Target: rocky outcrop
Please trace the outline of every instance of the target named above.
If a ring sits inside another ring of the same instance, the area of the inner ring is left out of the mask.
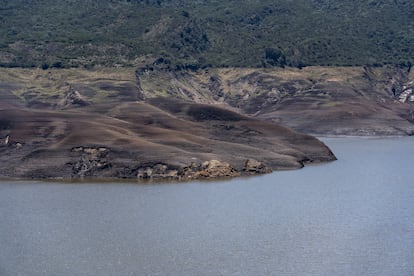
[[[211,92],[212,96],[215,101],[219,101],[224,100],[223,95],[224,97],[222,82],[219,76],[217,75],[212,75],[209,80],[208,87]]]
[[[167,165],[162,163],[160,163],[153,165],[154,166],[148,165],[142,166],[137,169],[136,177],[139,179],[178,179],[179,175],[178,170]]]
[[[257,160],[251,159],[246,160],[245,168],[239,171],[228,163],[217,160],[211,160],[200,163],[193,162],[186,166],[180,167],[175,166],[164,163],[145,164],[131,167],[129,165],[117,163],[111,163],[107,158],[107,151],[99,151],[99,149],[84,148],[80,150],[77,148],[72,152],[82,152],[79,161],[68,163],[72,168],[72,178],[97,177],[103,174],[109,177],[116,178],[146,180],[188,180],[205,179],[228,178],[244,175],[265,174],[273,171]],[[89,150],[93,151],[92,155]]]
[[[72,178],[95,177],[99,177],[99,171],[101,171],[111,167],[111,164],[108,162],[107,157],[110,150],[104,147],[95,148],[90,147],[76,147],[71,150],[72,153],[78,155],[79,157],[78,161],[67,164],[72,166]]]
[[[254,174],[263,174],[272,172],[272,170],[262,163],[254,159],[250,159],[246,160],[244,169],[243,170],[245,173],[253,175]]]
[[[402,89],[398,96],[399,101],[403,103],[414,103],[414,80],[410,80],[406,85],[403,85]]]
[[[214,178],[233,177],[240,176],[240,172],[239,172],[228,163],[216,160],[209,160],[211,161],[206,161],[201,164],[197,165],[198,164],[193,163],[189,166],[183,169],[182,177],[187,178],[193,179],[208,178]]]
[[[216,160],[212,160],[199,163],[191,162],[189,165],[181,167],[174,166],[163,163],[147,164],[138,166],[137,168],[125,170],[125,168],[118,170],[117,175],[118,177],[127,178],[135,178],[145,180],[160,180],[164,179],[175,180],[181,180],[218,178],[233,177],[239,176],[242,174],[239,172],[228,163]]]
[[[0,139],[0,147],[5,147],[13,149],[19,149],[23,147],[23,144],[17,141],[13,141],[10,137],[10,135],[6,135],[5,137],[1,138]]]
[[[0,138],[0,146],[8,146],[9,144],[9,135],[5,136],[4,138]]]
[[[81,107],[90,105],[90,102],[83,96],[82,96],[80,92],[76,90],[71,87],[70,86],[66,94],[62,100],[58,103],[58,106],[62,108],[73,107]]]

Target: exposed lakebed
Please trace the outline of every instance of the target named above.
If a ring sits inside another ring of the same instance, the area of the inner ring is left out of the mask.
[[[322,139],[338,156],[338,161],[297,170],[277,172],[259,177],[233,179],[229,181],[162,184],[100,183],[66,184],[39,182],[1,182],[0,187],[0,275],[224,275],[256,275],[261,274],[306,275],[412,275],[414,271],[414,183],[412,173],[414,158],[414,137],[385,139],[335,138]]]

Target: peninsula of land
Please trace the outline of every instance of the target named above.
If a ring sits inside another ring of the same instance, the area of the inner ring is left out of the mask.
[[[125,80],[120,72],[103,73],[73,70],[41,71],[39,70],[3,70],[0,97],[0,163],[0,176],[10,178],[57,179],[102,178],[145,179],[169,179],[178,180],[227,177],[271,172],[273,170],[299,168],[310,162],[322,162],[334,160],[334,156],[326,146],[315,138],[276,124],[248,117],[219,106],[203,104],[166,97],[147,99],[135,81]]]

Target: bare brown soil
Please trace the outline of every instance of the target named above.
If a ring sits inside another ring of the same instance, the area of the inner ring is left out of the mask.
[[[104,178],[181,179],[223,177],[231,177],[246,174],[266,173],[273,170],[299,168],[309,162],[320,162],[331,161],[336,158],[325,145],[311,136],[300,134],[287,128],[271,123],[249,118],[225,109],[209,105],[197,104],[166,98],[156,98],[146,101],[117,101],[88,104],[84,105],[66,98],[64,106],[49,104],[44,107],[28,108],[26,103],[3,89],[0,96],[0,177],[36,178]],[[69,91],[65,97],[71,96]]]
[[[405,68],[387,67],[378,68],[360,67],[306,67],[301,70],[292,68],[256,69],[238,68],[211,69],[191,72],[139,71],[137,75],[145,97],[150,98],[156,96],[169,96],[195,102],[216,104],[249,116],[282,124],[304,133],[315,135],[397,136],[414,134],[414,73]]]

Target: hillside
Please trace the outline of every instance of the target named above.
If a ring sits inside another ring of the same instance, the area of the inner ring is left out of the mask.
[[[0,69],[0,96],[3,102],[26,108],[55,110],[75,106],[92,108],[96,106],[129,102],[147,102],[157,98],[167,98],[171,101],[180,100],[189,103],[207,104],[233,111],[246,116],[285,125],[304,133],[315,135],[351,135],[376,136],[414,135],[414,71],[393,67],[372,68],[368,67],[307,67],[300,70],[293,68],[212,68],[195,71],[168,71],[154,67],[144,67],[137,70],[133,68],[100,68],[96,70],[74,69],[24,69],[16,68]]]
[[[0,1],[0,119],[0,177],[59,178],[81,178],[85,177],[189,179],[234,176],[269,172],[273,170],[299,168],[308,163],[330,161],[336,158],[325,145],[310,135],[339,135],[384,136],[414,135],[414,73],[411,69],[414,55],[414,23],[410,20],[414,12],[414,2],[401,0],[294,0],[270,0],[228,1],[206,0],[189,1],[177,0],[13,0]]]
[[[368,67],[307,67],[302,69],[290,68],[212,68],[195,71],[169,71],[162,68],[145,66],[137,70],[133,68],[65,69],[47,69],[0,68],[0,177],[61,178],[98,177],[160,179],[187,179],[245,175],[269,172],[273,170],[299,168],[308,163],[335,160],[334,155],[321,142],[309,135],[342,135],[389,136],[414,134],[414,71],[393,67],[372,68]]]
[[[381,136],[414,135],[414,71],[395,67],[386,66],[381,68],[365,67],[307,67],[300,70],[295,68],[267,68],[263,69],[251,68],[211,68],[195,72],[189,71],[172,72],[146,67],[137,71],[137,81],[144,98],[165,97],[183,99],[187,101],[219,105],[248,116],[283,124],[301,132],[314,135],[338,135]]]
[[[62,179],[85,178],[169,179],[176,180],[225,177],[266,173],[276,170],[301,168],[307,163],[332,161],[336,158],[325,145],[312,136],[301,134],[283,126],[247,117],[217,106],[198,104],[170,98],[152,98],[142,102],[143,95],[136,83],[133,71],[102,71],[96,72],[64,69],[47,72],[40,70],[2,70],[0,95],[0,178],[58,178]]]
[[[277,0],[227,1],[205,0],[192,1],[172,0],[35,0],[1,0],[0,5],[0,67],[89,67],[98,65],[113,66],[138,66],[158,61],[173,69],[209,67],[257,67],[318,65],[341,66],[397,64],[410,67],[414,57],[414,24],[411,18],[414,11],[414,2],[402,0],[371,0],[367,1],[345,0]]]

